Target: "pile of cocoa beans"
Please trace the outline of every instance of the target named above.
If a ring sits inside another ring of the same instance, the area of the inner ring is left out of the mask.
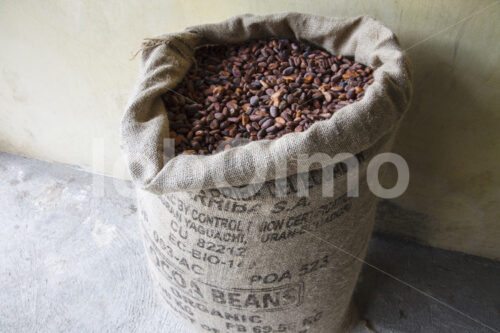
[[[339,109],[362,98],[366,89],[373,81],[373,69],[341,55],[332,55],[325,51],[302,42],[279,39],[265,41],[260,40],[238,45],[209,45],[198,48],[195,52],[196,62],[178,86],[166,93],[163,97],[170,125],[170,137],[175,139],[175,153],[210,154],[229,149],[237,142],[236,138],[247,139],[242,141],[278,138],[289,133],[305,131],[316,122],[329,119]]]

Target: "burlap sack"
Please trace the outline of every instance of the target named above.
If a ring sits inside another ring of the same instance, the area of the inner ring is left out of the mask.
[[[353,321],[350,300],[372,230],[376,197],[367,189],[366,166],[373,156],[390,148],[391,139],[408,105],[411,93],[409,65],[393,33],[380,23],[369,17],[343,19],[289,13],[264,16],[242,15],[220,23],[191,27],[182,32],[149,40],[142,53],[142,70],[122,122],[122,144],[132,178],[137,188],[145,244],[153,278],[168,307],[193,328],[194,332],[317,332],[324,333],[348,331]],[[357,61],[375,67],[374,82],[367,90],[363,99],[339,110],[329,120],[317,123],[305,132],[288,134],[278,139],[259,141],[210,156],[185,155],[165,159],[164,139],[168,137],[168,118],[160,96],[177,85],[192,64],[194,47],[208,43],[238,43],[253,39],[264,39],[272,37],[305,40],[335,54],[353,55]],[[311,165],[312,172],[305,174],[299,156],[315,154],[317,163]],[[351,175],[359,172],[357,192],[354,186],[348,194],[346,181]],[[334,159],[340,153],[349,153],[354,156],[343,155],[345,164]],[[325,189],[334,189],[334,197],[324,194]],[[308,188],[308,196],[296,194]],[[350,167],[358,165],[358,172]]]

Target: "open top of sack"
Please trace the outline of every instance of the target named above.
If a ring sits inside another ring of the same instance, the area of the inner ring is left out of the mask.
[[[367,149],[384,136],[395,129],[408,106],[412,91],[409,63],[392,31],[374,19],[366,16],[351,18],[333,18],[294,13],[261,16],[247,15],[237,16],[220,23],[191,27],[180,33],[161,36],[146,43],[142,55],[142,66],[139,78],[129,102],[121,124],[122,145],[131,176],[136,185],[144,189],[157,193],[252,184],[290,175],[297,173],[297,155],[321,153],[319,163],[331,163],[331,158],[340,153],[356,154]],[[257,141],[209,156],[185,155],[168,158],[164,153],[164,141],[169,135],[168,118],[161,96],[178,84],[188,71],[194,60],[194,48],[206,44],[237,44],[253,39],[266,39],[283,38],[305,41],[320,47],[333,54],[341,54],[354,57],[356,61],[375,68],[374,81],[366,91],[362,99],[335,112],[329,120],[317,122],[304,132],[287,134],[278,139]],[[315,162],[316,169],[322,167]]]

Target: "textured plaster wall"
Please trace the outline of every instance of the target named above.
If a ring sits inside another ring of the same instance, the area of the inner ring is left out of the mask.
[[[120,154],[118,136],[120,118],[138,70],[138,60],[129,60],[140,45],[142,38],[180,30],[189,25],[218,21],[233,15],[246,12],[262,14],[286,11],[295,11],[334,16],[370,15],[386,23],[399,37],[415,67],[415,93],[414,104],[403,123],[394,149],[409,161],[411,176],[410,188],[402,197],[382,204],[378,226],[380,230],[410,237],[426,244],[500,259],[500,175],[500,141],[500,3],[494,0],[431,0],[409,1],[386,0],[248,1],[141,1],[137,0],[95,1],[49,1],[5,0],[0,3],[0,150],[80,166],[119,177],[126,177]]]

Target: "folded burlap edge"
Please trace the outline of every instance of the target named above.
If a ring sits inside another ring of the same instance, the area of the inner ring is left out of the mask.
[[[190,27],[180,33],[164,35],[146,41],[142,51],[141,71],[121,123],[121,144],[132,180],[138,187],[158,194],[179,191],[187,191],[226,186],[239,186],[268,180],[297,173],[297,155],[323,153],[324,159],[319,161],[324,166],[332,161],[330,157],[344,152],[355,154],[365,150],[390,131],[394,131],[409,105],[412,92],[410,64],[392,31],[372,17],[338,18],[296,13],[283,13],[261,16],[247,14],[233,17],[223,22]],[[288,134],[278,139],[255,141],[243,146],[208,156],[184,155],[168,158],[164,153],[164,140],[169,134],[167,114],[160,97],[176,86],[182,79],[193,63],[194,48],[207,43],[239,43],[252,39],[260,39],[274,37],[308,41],[332,53],[354,56],[355,60],[375,68],[374,82],[366,91],[363,99],[340,109],[328,120],[316,123],[305,132]],[[287,165],[286,173],[281,167],[274,167]]]

